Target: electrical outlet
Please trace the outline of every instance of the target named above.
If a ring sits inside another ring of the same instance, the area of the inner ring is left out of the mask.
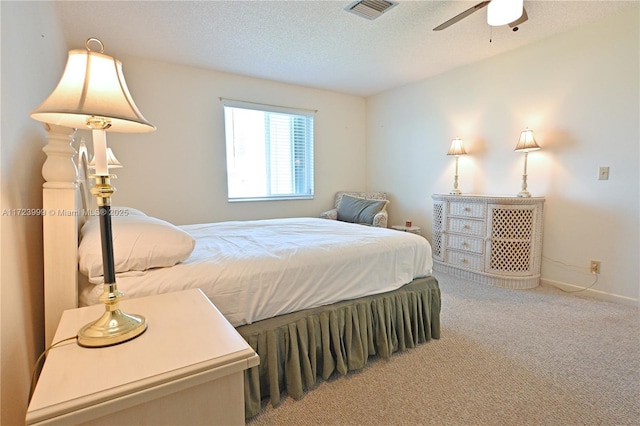
[[[590,265],[590,270],[591,274],[595,275],[600,273],[601,262],[598,260],[591,260]]]
[[[609,178],[609,167],[607,166],[601,166],[600,168],[599,166],[598,176],[598,180],[608,180]]]

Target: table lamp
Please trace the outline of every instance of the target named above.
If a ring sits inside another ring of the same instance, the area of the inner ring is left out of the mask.
[[[99,319],[82,327],[78,333],[78,344],[87,347],[101,347],[121,343],[139,336],[147,329],[147,321],[143,316],[124,313],[120,310],[118,301],[124,295],[116,287],[111,216],[111,196],[115,190],[111,185],[106,140],[106,132],[150,132],[155,130],[155,126],[146,120],[137,108],[127,87],[122,70],[122,62],[105,54],[103,43],[94,37],[85,42],[85,49],[69,50],[67,63],[58,85],[45,101],[31,113],[30,117],[38,121],[73,128],[87,128],[92,130],[95,171],[95,185],[90,192],[97,197],[101,234],[104,280],[104,291],[99,300],[105,305],[105,312]],[[98,47],[97,51],[91,50],[92,45]]]
[[[453,195],[458,195],[462,193],[458,188],[458,164],[459,156],[467,154],[464,148],[462,140],[458,138],[453,139],[449,150],[447,155],[455,155],[456,159],[455,160],[455,167],[454,188],[449,193]]]
[[[514,151],[520,151],[524,152],[524,169],[522,177],[521,191],[516,195],[519,197],[531,197],[531,195],[527,189],[527,164],[528,152],[540,149],[533,135],[533,131],[527,128],[523,131],[522,131],[518,142],[516,147],[515,147]]]

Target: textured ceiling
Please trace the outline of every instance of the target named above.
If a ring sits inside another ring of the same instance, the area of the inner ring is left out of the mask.
[[[131,55],[363,96],[368,96],[504,52],[621,11],[634,2],[602,1],[555,1],[524,0],[529,19],[514,33],[508,26],[491,28],[486,23],[486,7],[439,33],[432,28],[481,1],[415,1],[399,0],[399,5],[375,20],[368,20],[343,10],[351,1],[316,0],[280,1],[227,1],[57,1],[56,6],[69,49],[83,47],[86,39],[92,36],[101,39],[105,45],[105,53],[115,56]]]

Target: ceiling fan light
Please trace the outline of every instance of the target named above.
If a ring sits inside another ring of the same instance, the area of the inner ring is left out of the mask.
[[[521,17],[523,13],[523,0],[491,0],[487,7],[487,23],[492,26],[500,26],[509,24],[515,21]]]

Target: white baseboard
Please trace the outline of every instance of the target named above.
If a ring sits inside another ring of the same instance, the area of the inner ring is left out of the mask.
[[[640,301],[636,298],[627,297],[594,289],[586,289],[578,293],[597,299],[632,306],[640,308]],[[575,292],[584,288],[580,286],[543,278],[541,278],[539,282],[543,285],[547,285],[560,288],[569,292]]]

